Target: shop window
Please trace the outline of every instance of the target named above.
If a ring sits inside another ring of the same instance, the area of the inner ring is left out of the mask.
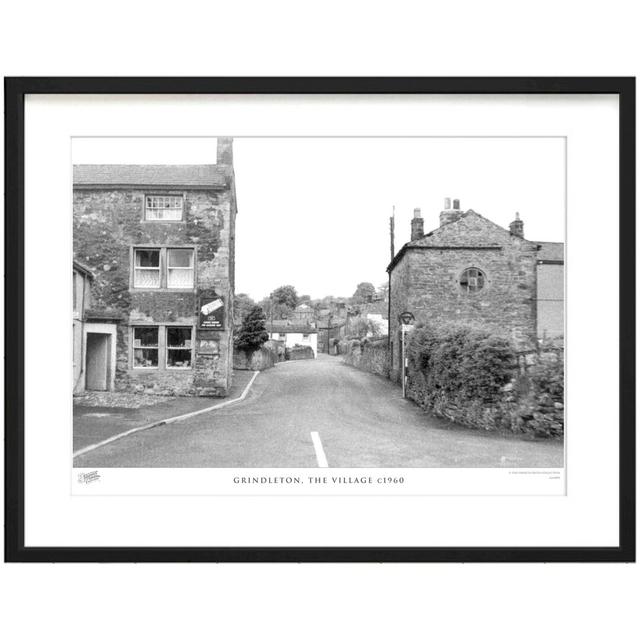
[[[183,198],[180,196],[146,196],[145,203],[145,219],[149,221],[179,221],[183,219]]]
[[[166,364],[167,368],[190,368],[192,365],[192,327],[166,327],[166,338],[167,357]]]
[[[159,346],[158,339],[159,331],[158,327],[134,327],[133,332],[133,364],[134,368],[158,368],[158,358]]]
[[[480,269],[474,268],[467,268],[462,274],[460,278],[460,285],[463,290],[468,293],[474,293],[480,290],[484,287],[486,278],[484,273]]]
[[[134,286],[137,288],[159,288],[161,284],[160,261],[160,249],[135,249],[134,266]]]
[[[193,249],[167,249],[167,288],[180,288],[189,289],[194,287],[194,253]]]

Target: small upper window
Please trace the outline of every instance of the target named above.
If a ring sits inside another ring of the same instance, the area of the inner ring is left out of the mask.
[[[479,291],[484,287],[486,278],[484,273],[480,269],[474,268],[467,268],[462,274],[460,278],[460,286],[465,292],[472,293]]]
[[[146,196],[145,203],[145,219],[151,221],[182,220],[183,216],[183,198],[180,196]]]

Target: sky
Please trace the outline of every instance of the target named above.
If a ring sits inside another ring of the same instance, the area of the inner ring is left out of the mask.
[[[395,205],[395,252],[410,239],[410,222],[415,207],[421,208],[426,233],[437,228],[445,197],[460,199],[462,210],[472,209],[507,229],[517,210],[524,223],[525,238],[540,241],[564,241],[565,221],[565,138],[447,138],[235,138],[234,159],[238,205],[236,236],[236,293],[246,293],[258,301],[280,285],[293,284],[299,293],[315,297],[352,295],[358,283],[365,281],[378,285],[387,280],[386,267],[390,261],[389,220]],[[132,163],[181,164],[216,163],[216,138],[74,138],[73,143],[73,163]]]

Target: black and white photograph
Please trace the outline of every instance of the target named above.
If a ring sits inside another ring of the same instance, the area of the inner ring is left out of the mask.
[[[14,82],[16,100],[25,82],[24,121],[17,119],[12,184],[19,184],[24,157],[24,188],[7,192],[18,215],[11,225],[8,334],[25,339],[24,366],[15,347],[6,360],[24,367],[26,379],[7,377],[10,396],[25,400],[9,405],[9,467],[19,509],[10,535],[27,557],[253,561],[413,561],[621,559],[629,554],[630,378],[633,371],[626,349],[634,338],[625,322],[634,298],[619,294],[629,288],[633,150],[629,145],[628,83],[623,79],[487,80],[279,80],[107,81]],[[50,95],[54,86],[71,94]]]
[[[509,468],[558,470],[564,468],[564,389],[566,174],[566,140],[563,136],[444,137],[77,137],[72,140],[73,196],[73,462],[77,469],[135,468],[348,468],[352,469]],[[79,482],[89,483],[96,475],[78,473]]]

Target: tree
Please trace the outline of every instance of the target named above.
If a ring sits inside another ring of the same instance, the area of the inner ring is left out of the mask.
[[[236,348],[250,354],[256,350],[270,338],[266,330],[266,319],[262,309],[259,305],[254,305],[243,319],[242,324],[234,340]]]
[[[352,297],[352,301],[355,303],[362,303],[369,302],[372,298],[376,291],[376,290],[373,284],[369,282],[362,282],[357,285],[357,287]]]
[[[270,295],[270,297],[276,305],[283,305],[294,310],[298,303],[298,296],[295,287],[291,285],[284,285],[275,289]]]
[[[247,314],[255,305],[254,301],[248,294],[240,293],[234,297],[234,320],[235,324],[241,324]]]
[[[372,320],[364,317],[356,317],[351,323],[349,329],[350,334],[356,336],[361,339],[367,337],[378,337],[381,333],[379,325]]]
[[[271,297],[267,297],[260,301],[259,305],[263,310],[265,315],[270,322],[289,318],[291,316],[292,310],[289,306],[276,302]]]

